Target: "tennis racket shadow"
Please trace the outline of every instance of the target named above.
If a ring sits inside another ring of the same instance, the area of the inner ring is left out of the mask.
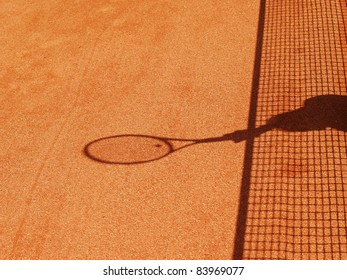
[[[250,128],[243,130],[238,130],[231,133],[216,137],[200,139],[187,139],[160,137],[146,135],[134,134],[117,135],[101,138],[88,143],[84,148],[84,154],[91,159],[101,163],[114,164],[138,164],[152,162],[163,158],[185,148],[198,144],[228,141],[232,141],[236,143],[247,140],[251,140],[270,130],[275,129],[291,132],[300,132],[316,130],[323,130],[329,127],[336,130],[347,132],[347,96],[331,95],[324,95],[310,98],[305,101],[302,107],[295,110],[276,115],[269,119],[265,124],[258,127]]]
[[[194,145],[205,143],[219,142],[233,140],[233,133],[218,137],[199,139],[189,139],[173,138],[136,134],[129,134],[110,136],[97,139],[87,144],[84,148],[83,153],[89,158],[100,163],[113,164],[120,164],[124,165],[148,163],[161,159],[170,155],[175,152]]]

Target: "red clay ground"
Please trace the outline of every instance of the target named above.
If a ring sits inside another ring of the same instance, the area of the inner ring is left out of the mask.
[[[140,134],[184,138],[199,138],[216,137],[247,126],[259,8],[259,0],[229,1],[197,0],[155,1],[66,1],[62,0],[36,1],[13,0],[0,3],[1,32],[0,57],[0,100],[1,162],[0,185],[0,259],[231,259],[235,234],[245,143],[224,142],[192,146],[155,162],[141,165],[122,166],[101,164],[91,160],[82,153],[83,147],[89,142],[102,137],[121,134]]]

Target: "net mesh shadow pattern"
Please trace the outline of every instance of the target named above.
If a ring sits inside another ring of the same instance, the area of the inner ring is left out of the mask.
[[[288,130],[274,128],[254,138],[252,150],[252,161],[249,184],[247,214],[243,236],[242,259],[347,259],[347,131],[331,128],[318,129],[313,125],[306,125],[306,129]],[[308,99],[324,95],[347,96],[347,79],[346,75],[347,59],[346,26],[347,0],[266,0],[264,12],[263,33],[258,86],[257,106],[255,114],[255,128],[266,124],[270,118],[288,112],[292,112],[302,107]],[[303,121],[297,118],[296,122]]]

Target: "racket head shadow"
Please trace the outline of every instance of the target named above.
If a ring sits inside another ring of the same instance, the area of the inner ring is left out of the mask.
[[[125,165],[146,163],[161,159],[174,151],[173,147],[171,143],[164,138],[150,136],[146,135],[125,134],[123,135],[119,135],[100,138],[88,143],[84,148],[84,154],[89,158],[100,163]]]

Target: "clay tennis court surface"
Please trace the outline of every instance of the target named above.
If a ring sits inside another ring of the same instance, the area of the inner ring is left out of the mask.
[[[274,0],[214,1],[210,0],[142,1],[28,1],[15,0],[0,2],[0,132],[0,259],[347,259],[347,79],[346,75],[347,61],[347,5],[345,0]],[[183,147],[160,140],[164,138],[211,140]],[[148,136],[137,141],[135,135]],[[126,139],[120,140],[119,135],[128,135]]]

